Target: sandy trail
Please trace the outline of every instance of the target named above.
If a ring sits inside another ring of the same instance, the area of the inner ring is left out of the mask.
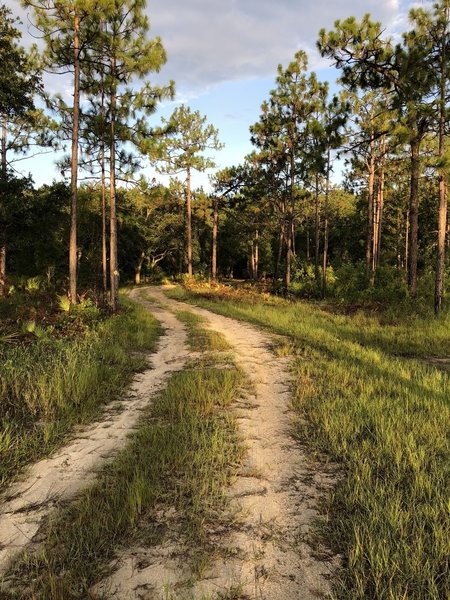
[[[160,600],[164,598],[238,598],[256,600],[310,600],[330,594],[330,578],[336,567],[337,560],[323,555],[319,559],[308,542],[312,522],[317,516],[317,501],[334,483],[333,475],[326,473],[308,459],[291,435],[293,413],[290,409],[290,392],[291,380],[288,358],[277,358],[271,350],[271,337],[253,327],[190,305],[189,310],[205,318],[212,329],[223,334],[234,350],[237,362],[244,370],[254,387],[254,394],[235,404],[240,433],[248,449],[245,462],[230,490],[231,510],[236,513],[234,524],[224,530],[223,525],[208,533],[216,549],[212,566],[201,579],[188,589],[184,586],[189,578],[183,553],[175,538],[169,539],[165,545],[157,548],[133,548],[121,555],[115,563],[115,572],[95,588],[96,592],[114,600]],[[151,297],[173,309],[186,309],[186,305],[166,298],[160,288],[148,287]],[[174,352],[181,352],[174,343],[170,345]]]
[[[24,479],[13,485],[7,490],[5,499],[0,508],[0,576],[4,575],[16,554],[39,538],[39,529],[48,515],[59,505],[71,499],[96,477],[96,471],[124,445],[130,432],[135,426],[141,412],[148,404],[152,395],[161,390],[171,373],[182,368],[187,357],[185,346],[186,334],[184,328],[171,312],[152,306],[152,312],[161,323],[166,333],[158,341],[156,352],[149,356],[150,369],[135,376],[130,392],[123,401],[106,410],[99,421],[81,430],[68,445],[62,448],[54,455],[33,465],[27,472]]]

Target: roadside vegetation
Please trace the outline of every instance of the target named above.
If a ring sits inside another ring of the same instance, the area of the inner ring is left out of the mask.
[[[24,556],[8,579],[10,583],[2,598],[50,598],[54,600],[65,600],[88,597],[90,588],[108,573],[109,563],[122,549],[143,543],[149,547],[162,543],[168,528],[167,518],[162,523],[156,514],[175,509],[176,533],[180,547],[185,548],[184,562],[189,561],[194,574],[199,574],[212,560],[207,534],[209,524],[224,518],[225,498],[224,492],[233,474],[238,468],[243,451],[234,420],[227,409],[240,394],[245,383],[243,373],[226,358],[208,353],[172,376],[165,390],[154,400],[127,446],[99,476],[97,483],[86,490],[77,501],[57,514],[48,525],[44,546],[36,555]],[[207,345],[202,350],[214,350]]]
[[[342,477],[323,508],[325,517],[320,527],[327,539],[343,557],[343,570],[336,587],[337,597],[350,599],[361,598],[424,600],[444,598],[450,587],[448,564],[449,548],[449,529],[448,498],[449,480],[448,455],[450,378],[447,371],[428,364],[429,354],[450,355],[447,319],[432,322],[401,320],[395,325],[382,325],[377,317],[363,314],[351,317],[332,313],[309,303],[288,301],[255,293],[247,293],[227,287],[200,287],[179,288],[166,292],[171,298],[192,302],[227,316],[251,322],[291,339],[294,349],[295,396],[294,406],[299,418],[295,431],[300,439],[341,466]]]
[[[129,383],[132,373],[145,367],[146,361],[143,353],[152,349],[161,330],[155,318],[145,309],[126,300],[123,310],[114,315],[96,306],[93,301],[87,299],[69,312],[67,298],[58,298],[54,295],[35,291],[0,300],[0,312],[3,318],[0,328],[0,489],[19,473],[23,466],[45,456],[61,444],[76,424],[86,423],[98,415],[101,407],[119,396]]]

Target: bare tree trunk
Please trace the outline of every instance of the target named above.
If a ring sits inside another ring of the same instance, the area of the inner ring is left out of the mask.
[[[259,268],[259,233],[258,228],[255,233],[254,246],[254,279],[257,280],[258,278],[259,272],[258,274]]]
[[[447,187],[446,174],[442,166],[439,175],[439,197],[438,220],[437,249],[437,256],[435,282],[434,310],[436,315],[441,311],[443,302],[444,286],[445,255],[447,220]],[[445,132],[446,110],[446,36],[444,36],[445,43],[442,43],[441,52],[440,95],[439,120],[439,146],[438,153],[440,158],[444,157],[445,149]],[[449,10],[447,6],[446,14],[447,24],[449,19]]]
[[[191,176],[190,167],[188,166],[186,171],[187,177],[186,181],[187,185],[186,194],[186,211],[187,241],[187,259],[188,275],[190,279],[193,275],[192,262],[192,219],[191,196]]]
[[[407,273],[408,270],[409,258],[409,219],[408,210],[405,219],[405,256],[404,267]]]
[[[329,230],[328,222],[329,216],[329,203],[330,181],[331,159],[331,149],[328,145],[327,156],[326,187],[325,194],[324,217],[324,237],[323,252],[322,275],[322,297],[325,298],[327,289],[327,272],[328,252]]]
[[[115,158],[116,146],[115,140],[116,132],[115,130],[116,124],[116,57],[114,53],[111,57],[111,77],[112,81],[111,94],[111,127],[110,132],[111,136],[110,145],[110,297],[112,310],[116,311],[119,305],[119,276],[117,252],[117,225],[116,202]]]
[[[366,254],[366,272],[368,277],[370,272],[372,257],[373,224],[374,189],[375,177],[375,144],[372,132],[369,149],[368,170],[368,195],[367,218]]]
[[[102,273],[103,291],[106,295],[108,285],[107,280],[108,280],[107,273],[107,243],[106,220],[106,176],[105,153],[105,116],[104,85],[103,74],[102,76],[101,108],[102,119],[101,144],[101,209],[102,231]]]
[[[315,276],[316,282],[319,282],[320,273],[319,269],[320,253],[320,218],[319,195],[319,177],[316,173],[315,188]]]
[[[138,263],[136,266],[135,271],[135,284],[138,285],[141,283],[141,273],[144,260],[145,256],[145,252],[143,251],[142,251],[139,258]]]
[[[80,20],[79,15],[75,12],[74,19],[74,46],[73,50],[74,70],[74,90],[72,132],[71,161],[71,203],[70,226],[69,251],[69,293],[70,303],[73,305],[77,303],[77,209],[78,165],[78,148],[79,126],[80,96]]]
[[[306,234],[306,258],[309,263],[310,260],[310,233],[309,229],[307,229]]]
[[[7,151],[7,127],[6,116],[4,113],[2,116],[1,151],[1,167],[2,177],[6,184],[7,168],[7,159],[6,155]],[[6,240],[0,246],[0,296],[5,295],[6,291]]]
[[[420,142],[417,136],[411,143],[411,175],[410,188],[409,211],[409,237],[408,260],[408,286],[410,294],[414,297],[417,292],[417,273],[418,251],[418,212],[419,190],[420,160]]]
[[[219,208],[219,199],[215,196],[213,199],[213,216],[212,239],[212,247],[211,278],[214,283],[217,281],[217,248],[218,226],[218,220],[219,216],[218,212]]]
[[[381,259],[381,242],[383,221],[384,207],[384,198],[385,178],[385,174],[384,163],[382,162],[380,169],[380,173],[378,204],[378,220],[377,243],[376,265],[377,269],[380,265]]]

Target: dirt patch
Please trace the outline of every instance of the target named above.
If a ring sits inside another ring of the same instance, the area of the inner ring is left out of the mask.
[[[446,356],[424,356],[420,357],[417,357],[417,360],[426,364],[446,371],[450,371],[450,357]]]

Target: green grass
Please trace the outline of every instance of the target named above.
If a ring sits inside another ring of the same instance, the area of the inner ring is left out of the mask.
[[[3,598],[24,598],[62,600],[88,598],[89,589],[101,576],[116,550],[134,543],[149,545],[160,543],[164,536],[163,526],[155,518],[156,511],[174,506],[180,518],[180,548],[184,542],[190,549],[188,559],[199,571],[211,557],[206,533],[208,524],[222,518],[225,504],[224,490],[239,464],[243,450],[238,440],[234,420],[226,409],[239,394],[244,381],[241,371],[231,365],[224,369],[217,366],[205,367],[201,362],[172,376],[165,391],[160,394],[143,418],[138,431],[134,433],[127,446],[101,474],[98,481],[67,509],[61,511],[49,524],[45,546],[37,555],[23,558],[15,569],[16,592],[3,590]]]
[[[189,311],[176,311],[175,315],[186,327],[188,334],[188,343],[191,350],[196,351],[223,351],[230,350],[231,346],[227,342],[222,334],[216,331],[204,327],[203,324],[207,322],[204,318]]]
[[[0,490],[26,465],[46,455],[62,443],[75,424],[87,422],[97,415],[100,407],[114,399],[129,383],[132,373],[145,366],[145,359],[133,353],[152,349],[160,332],[160,326],[147,310],[124,300],[127,309],[119,314],[83,325],[83,332],[68,336],[58,336],[46,333],[29,343],[0,343]]]
[[[312,448],[325,452],[342,467],[342,477],[324,507],[326,515],[322,527],[329,542],[343,557],[343,570],[335,586],[336,597],[351,600],[367,598],[381,600],[436,600],[446,598],[450,588],[448,558],[450,554],[449,491],[449,412],[450,383],[449,374],[412,357],[450,354],[449,322],[445,319],[427,322],[417,319],[383,327],[378,318],[359,315],[354,318],[331,314],[306,303],[292,303],[270,297],[221,294],[210,291],[190,292],[179,288],[167,294],[177,299],[190,301],[225,315],[252,322],[289,338],[295,347],[295,408],[300,417],[297,432],[300,439]]]

